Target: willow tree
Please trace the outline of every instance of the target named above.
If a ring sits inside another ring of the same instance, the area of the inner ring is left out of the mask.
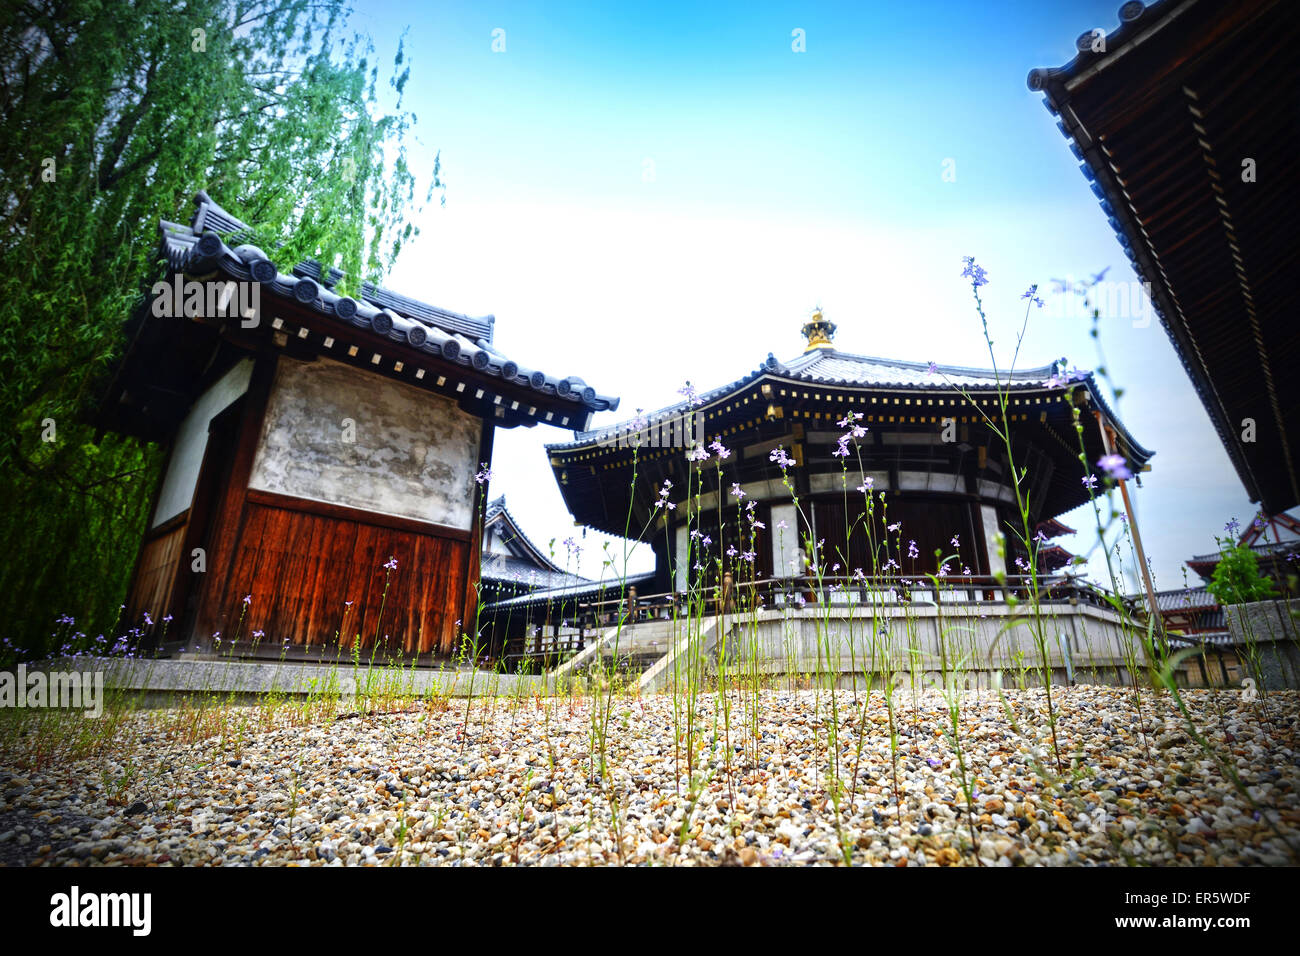
[[[0,11],[0,397],[0,637],[34,652],[49,642],[57,616],[70,615],[91,634],[112,632],[163,451],[126,438],[94,435],[87,421],[122,342],[121,327],[158,271],[158,218],[187,218],[193,193],[200,187],[257,229],[257,240],[283,270],[308,257],[344,269],[354,282],[378,279],[416,231],[411,218],[440,185],[436,160],[422,198],[404,148],[415,117],[401,105],[409,73],[401,50],[382,80],[370,40],[349,31],[341,0],[29,0]]]

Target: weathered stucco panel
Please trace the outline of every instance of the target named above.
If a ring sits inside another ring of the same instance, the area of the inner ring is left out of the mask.
[[[980,511],[981,522],[990,569],[990,573],[994,575],[1006,573],[1006,565],[1004,556],[999,554],[998,547],[1000,530],[996,508],[987,504],[980,504]]]
[[[250,488],[415,519],[468,530],[473,520],[473,495],[481,422],[448,399],[332,361],[303,362],[281,357],[249,484]]]

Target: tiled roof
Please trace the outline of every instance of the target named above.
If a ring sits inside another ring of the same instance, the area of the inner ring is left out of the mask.
[[[1063,371],[1055,364],[1011,372],[936,364],[932,372],[930,363],[895,360],[860,355],[829,348],[817,348],[782,364],[770,353],[758,369],[726,385],[696,395],[693,404],[690,398],[620,423],[579,433],[570,441],[547,444],[548,453],[606,441],[624,432],[633,432],[664,419],[673,419],[721,400],[765,376],[782,381],[867,388],[948,391],[957,388],[994,393],[1000,385],[1004,390],[1055,389],[1076,385],[1086,386],[1095,402],[1131,447],[1140,466],[1155,454],[1137,443],[1109,408],[1091,372],[1079,370]]]
[[[1190,588],[1156,592],[1155,596],[1158,609],[1164,611],[1203,609],[1215,608],[1219,606],[1218,600],[1204,587],[1195,587]]]
[[[832,349],[818,348],[782,365],[784,370],[791,378],[823,384],[872,385],[883,387],[916,387],[933,388],[954,385],[966,387],[995,387],[1000,383],[1014,387],[1028,385],[1045,386],[1055,373],[1055,366],[1015,371],[1009,375],[1005,371],[996,375],[992,370],[955,366],[937,365],[932,373],[929,363],[892,360],[854,354]]]
[[[271,293],[294,300],[341,324],[362,328],[451,362],[569,401],[592,412],[618,409],[619,398],[602,395],[577,376],[557,376],[527,368],[501,354],[493,344],[494,316],[474,317],[432,306],[364,282],[358,299],[340,295],[331,289],[342,276],[336,269],[324,273],[316,262],[302,263],[289,273],[281,273],[260,248],[247,243],[253,230],[221,208],[202,190],[195,197],[196,211],[189,226],[161,220],[162,253],[172,270],[201,274],[220,270],[233,279],[258,282]]]
[[[1230,631],[1224,630],[1214,630],[1182,635],[1170,635],[1169,640],[1174,646],[1189,647],[1202,645],[1221,646],[1230,646],[1236,643]]]
[[[591,582],[579,575],[541,567],[524,559],[506,555],[484,553],[481,564],[481,577],[486,581],[525,585],[532,590],[578,587]]]
[[[1043,545],[1038,552],[1038,557],[1042,567],[1049,571],[1055,571],[1072,564],[1075,558],[1074,553],[1057,544]]]
[[[1250,550],[1259,556],[1286,555],[1292,552],[1300,552],[1300,541],[1285,541],[1281,542],[1270,542],[1263,544],[1250,545]],[[1187,564],[1200,563],[1218,563],[1222,558],[1222,552],[1213,553],[1195,556],[1189,560]]]
[[[1196,0],[1157,0],[1149,5],[1137,0],[1127,0],[1118,10],[1119,25],[1108,34],[1098,28],[1081,33],[1076,40],[1076,56],[1061,68],[1037,68],[1030,71],[1026,82],[1032,91],[1041,91],[1052,82],[1069,83],[1078,78],[1091,67],[1095,67],[1146,31],[1163,26],[1166,18],[1181,12],[1178,8],[1191,6]],[[1104,42],[1098,43],[1099,33],[1104,35]]]
[[[567,571],[556,564],[547,553],[533,543],[508,509],[504,495],[490,501],[485,512],[484,529],[501,534],[503,542],[515,552],[523,551],[523,555],[515,558],[519,568],[531,568],[549,572],[559,576],[550,582],[538,578],[538,586],[558,587],[568,583],[584,582],[588,579]],[[484,554],[484,575],[488,576],[488,555]],[[496,527],[503,523],[509,530],[502,532]],[[503,565],[501,569],[503,575],[508,569]],[[509,580],[521,580],[512,576]]]
[[[624,586],[636,586],[654,579],[654,572],[646,572],[634,575],[629,575],[624,579],[615,578],[592,582],[581,585],[567,586],[537,591],[485,605],[484,614],[512,608],[549,603],[556,607],[567,606],[577,610],[577,602],[603,594],[613,596],[620,594]]]
[[[1036,532],[1042,533],[1046,538],[1050,539],[1061,536],[1077,533],[1076,530],[1066,525],[1062,522],[1055,518],[1051,518],[1039,523],[1036,528]]]

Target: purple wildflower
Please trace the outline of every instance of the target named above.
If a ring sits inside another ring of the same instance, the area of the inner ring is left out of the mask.
[[[678,389],[678,393],[684,396],[691,406],[697,406],[703,403],[703,399],[699,398],[695,388],[688,380],[682,387]]]
[[[1112,479],[1119,480],[1131,479],[1133,475],[1123,457],[1117,454],[1108,454],[1098,460],[1097,465],[1107,472]]]
[[[972,287],[977,289],[982,286],[988,284],[988,279],[986,271],[982,267],[977,264],[972,256],[965,256],[963,259],[964,266],[960,277],[971,279]]]
[[[676,505],[668,499],[672,483],[670,479],[664,479],[662,486],[658,493],[659,497],[655,504],[655,508],[664,508],[667,510],[674,510]]]

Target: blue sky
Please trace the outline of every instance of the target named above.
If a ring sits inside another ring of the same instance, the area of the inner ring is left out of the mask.
[[[962,255],[974,255],[992,276],[986,297],[1000,363],[1009,360],[1028,285],[1110,269],[1108,280],[1136,281],[1053,118],[1024,83],[1029,69],[1068,62],[1076,36],[1095,27],[1115,28],[1119,1],[1035,3],[781,4],[404,4],[359,0],[352,26],[371,35],[386,62],[404,25],[413,69],[404,104],[419,116],[413,162],[427,170],[441,149],[447,205],[425,211],[421,237],[404,252],[387,285],[446,308],[497,316],[497,344],[525,364],[581,377],[624,402],[608,422],[669,403],[686,378],[707,389],[752,371],[769,351],[786,360],[802,350],[798,328],[816,303],[839,325],[836,345],[849,351],[905,359],[986,366],[987,356],[968,288],[959,277]],[[1103,320],[1102,341],[1114,379],[1126,388],[1119,413],[1137,439],[1158,453],[1136,496],[1139,524],[1161,588],[1180,586],[1184,559],[1211,550],[1227,519],[1255,514],[1160,324],[1123,305]],[[541,448],[568,435],[542,426],[498,432],[493,484],[536,542],[576,535]],[[1042,365],[1062,356],[1087,369],[1099,364],[1085,319],[1059,299],[1031,318],[1020,365]],[[600,536],[588,532],[583,570],[598,575]],[[1091,516],[1078,511],[1063,518],[1080,530],[1091,526]],[[803,30],[806,52],[792,50],[794,30]],[[504,52],[493,52],[495,30],[504,30]]]

